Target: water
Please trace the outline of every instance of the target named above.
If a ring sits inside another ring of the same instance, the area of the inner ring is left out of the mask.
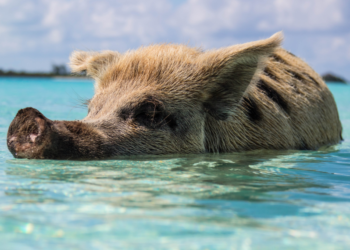
[[[213,155],[188,155],[161,157],[137,157],[106,161],[61,161],[14,159],[7,149],[5,139],[9,124],[19,109],[25,107],[37,108],[50,119],[82,119],[86,114],[86,110],[79,108],[79,100],[93,96],[92,82],[85,80],[79,80],[0,78],[0,241],[2,250],[17,249],[185,249],[350,249],[350,140],[350,86],[336,85],[329,86],[336,99],[344,130],[343,135],[345,140],[342,144],[318,151],[266,151]]]

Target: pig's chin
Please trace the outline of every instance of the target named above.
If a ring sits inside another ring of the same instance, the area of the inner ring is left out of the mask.
[[[7,138],[7,144],[8,148],[15,158],[40,159],[85,160],[108,158],[114,153],[109,150],[112,148],[106,145],[102,137],[87,125],[79,121],[52,121],[47,118],[37,110],[32,108],[26,108],[19,111],[9,127]]]

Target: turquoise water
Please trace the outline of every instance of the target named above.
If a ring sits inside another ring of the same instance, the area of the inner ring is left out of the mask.
[[[82,119],[86,114],[86,110],[79,107],[79,100],[93,96],[92,81],[82,80],[37,79],[23,78],[0,78],[0,249],[145,249],[346,249],[350,247],[350,86],[336,85],[329,86],[336,99],[343,126],[344,143],[319,151],[263,151],[230,154],[182,155],[162,157],[137,157],[106,161],[61,161],[14,159],[6,148],[6,135],[9,124],[19,109],[25,107],[37,108],[50,119]]]

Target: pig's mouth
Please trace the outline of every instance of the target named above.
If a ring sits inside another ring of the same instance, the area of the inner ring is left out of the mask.
[[[77,159],[81,160],[88,159],[96,159],[109,157],[111,154],[110,150],[106,150],[107,146],[102,137],[91,127],[79,121],[53,121],[47,118],[37,110],[33,108],[26,108],[18,111],[16,116],[10,125],[7,137],[7,144],[8,148],[15,158],[42,159]]]

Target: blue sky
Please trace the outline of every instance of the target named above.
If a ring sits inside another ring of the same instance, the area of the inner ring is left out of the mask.
[[[98,0],[0,0],[0,69],[8,69],[32,71],[49,71],[53,63],[68,63],[68,57],[73,50],[117,50],[121,52],[154,43],[184,43],[206,49],[216,48],[265,38],[280,30],[284,30],[285,38],[283,46],[309,63],[321,74],[330,71],[350,79],[350,1],[346,0],[185,0],[178,1],[172,0]]]

